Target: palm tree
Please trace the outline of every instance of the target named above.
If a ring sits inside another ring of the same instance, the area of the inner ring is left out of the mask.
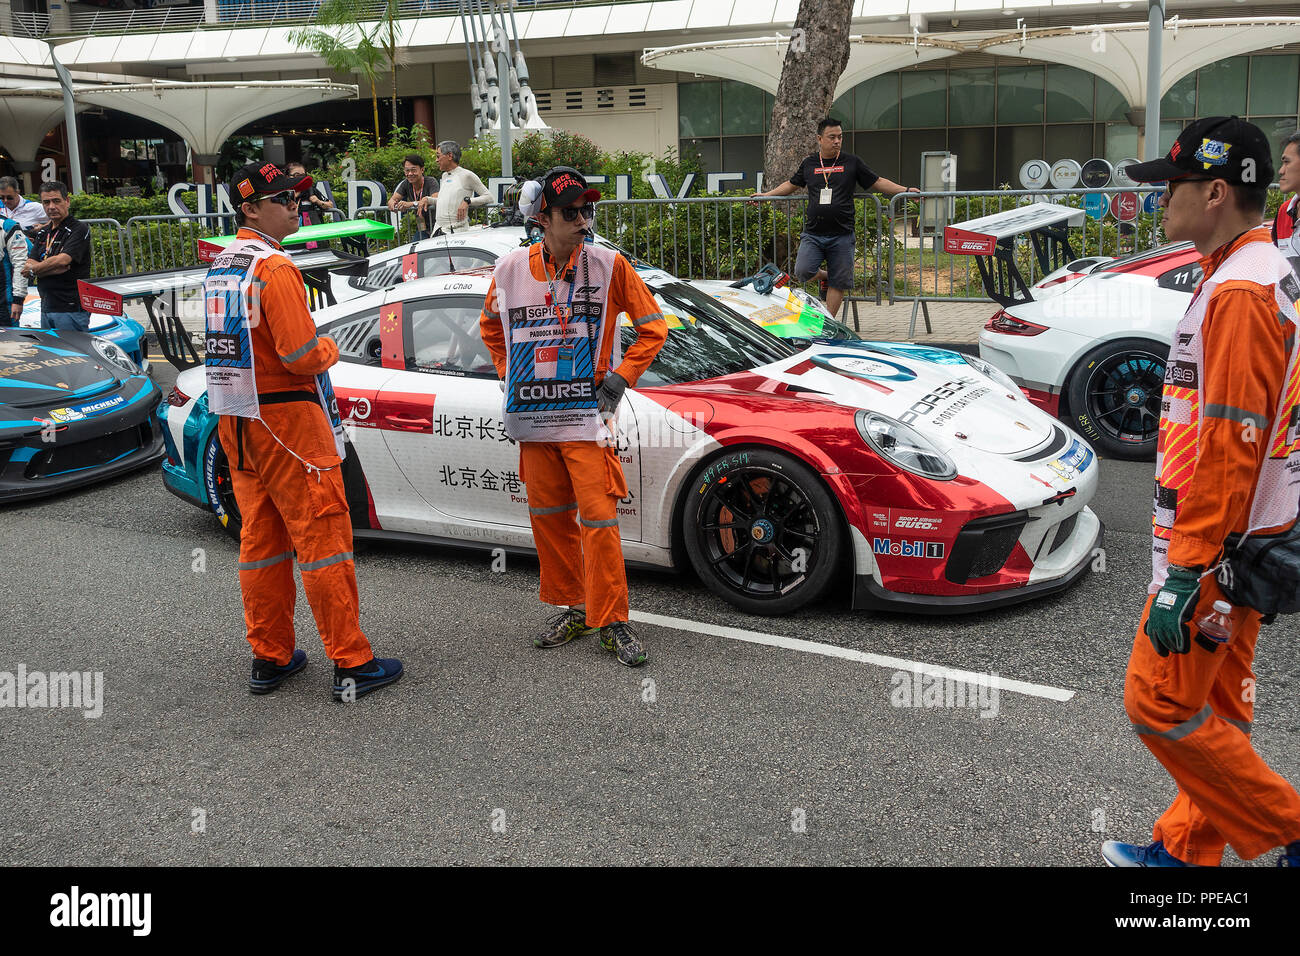
[[[396,126],[396,67],[401,56],[397,45],[401,35],[395,24],[399,0],[383,0],[383,7],[378,21],[369,33],[357,23],[358,11],[354,0],[323,0],[311,25],[290,31],[289,39],[300,48],[306,48],[324,59],[333,70],[340,72],[360,72],[366,79],[371,91],[375,141],[379,146],[380,138],[376,80],[382,66],[387,63],[392,74],[392,93],[393,121]]]

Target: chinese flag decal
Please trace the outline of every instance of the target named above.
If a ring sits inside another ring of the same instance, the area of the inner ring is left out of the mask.
[[[417,255],[413,253],[403,254],[401,267],[402,277],[402,281],[411,281],[418,278],[417,259]]]
[[[406,365],[403,341],[403,303],[398,302],[381,306],[380,327],[382,362],[383,368],[405,369]]]

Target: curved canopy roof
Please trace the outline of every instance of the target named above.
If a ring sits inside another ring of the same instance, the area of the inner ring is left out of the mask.
[[[849,62],[836,88],[837,98],[865,79],[956,54],[981,52],[1072,65],[1106,79],[1123,94],[1131,108],[1146,105],[1148,23],[1143,22],[1006,31],[851,37]],[[1189,20],[1175,18],[1165,21],[1160,86],[1162,94],[1187,74],[1223,58],[1300,40],[1300,16]],[[789,37],[761,37],[647,49],[641,59],[649,66],[742,81],[775,93]]]
[[[6,147],[17,162],[24,163],[33,161],[46,134],[64,119],[64,106],[61,90],[56,82],[38,85],[30,84],[21,88],[0,87],[0,142]]]
[[[688,44],[647,50],[641,58],[645,64],[661,69],[718,76],[747,83],[776,94],[790,37],[772,36],[747,39]],[[869,36],[850,36],[849,59],[836,87],[835,96],[839,97],[864,80],[910,66],[950,56],[962,51],[962,45],[949,39],[949,35],[912,37],[887,35]]]
[[[235,130],[260,117],[336,99],[355,98],[358,86],[317,80],[194,82],[156,80],[149,83],[76,88],[75,94],[78,101],[117,110],[149,119],[180,134],[196,154],[215,157],[225,141]]]

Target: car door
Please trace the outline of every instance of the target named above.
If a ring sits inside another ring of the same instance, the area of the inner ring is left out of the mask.
[[[506,435],[502,411],[502,393],[491,357],[479,334],[482,295],[451,292],[403,302],[403,316],[411,341],[412,363],[386,383],[382,397],[386,416],[396,416],[383,431],[394,459],[414,488],[433,509],[467,527],[498,526],[521,529],[529,528],[527,492],[519,473],[518,445]],[[628,504],[640,496],[639,450],[624,438],[620,452],[629,488]],[[640,508],[620,508],[620,531],[625,540],[641,540]],[[635,432],[634,414],[626,402],[620,416],[623,431]]]

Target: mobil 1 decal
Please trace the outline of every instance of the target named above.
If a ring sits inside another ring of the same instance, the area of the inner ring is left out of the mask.
[[[516,414],[547,412],[565,412],[594,409],[597,405],[594,381],[594,337],[597,333],[601,303],[574,303],[572,318],[563,324],[549,306],[532,306],[509,308],[509,353],[506,412]]]
[[[898,383],[910,381],[916,378],[915,372],[903,365],[882,358],[849,352],[826,352],[811,356],[811,361],[819,367],[863,381],[887,392],[892,391],[885,383]]]

